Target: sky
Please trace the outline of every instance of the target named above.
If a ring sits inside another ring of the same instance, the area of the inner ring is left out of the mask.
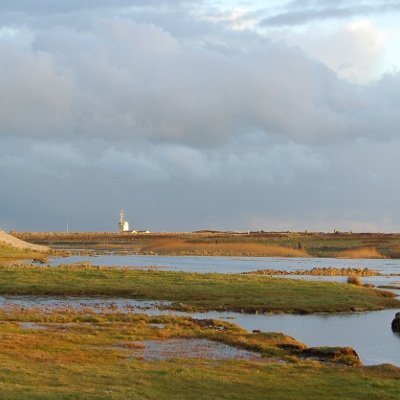
[[[38,231],[88,231],[116,231],[120,209],[124,209],[132,229],[156,231],[192,231],[201,229],[287,231],[307,231],[400,232],[400,1],[388,0],[247,0],[0,0],[0,228],[5,230]]]

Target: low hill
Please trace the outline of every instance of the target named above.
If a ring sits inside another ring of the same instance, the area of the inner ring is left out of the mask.
[[[45,252],[49,250],[49,248],[45,246],[33,244],[26,242],[6,233],[5,232],[0,230],[0,246],[3,244],[17,249],[26,250],[31,250],[41,252]]]

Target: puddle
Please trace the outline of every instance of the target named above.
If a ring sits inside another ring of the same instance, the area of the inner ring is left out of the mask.
[[[164,329],[166,325],[162,323],[150,323],[149,326],[159,329]]]
[[[30,322],[23,322],[19,323],[19,326],[24,329],[37,330],[46,330],[47,328],[47,327],[36,323]]]
[[[34,308],[39,307],[46,311],[63,308],[68,309],[82,310],[89,309],[94,312],[105,313],[119,312],[123,313],[138,312],[154,313],[161,308],[167,307],[173,302],[165,301],[159,301],[139,300],[119,298],[113,298],[109,299],[102,297],[84,297],[62,296],[30,296],[11,295],[7,296],[0,296],[0,307],[11,307]]]
[[[153,340],[143,341],[144,348],[137,348],[133,349],[133,358],[143,359],[147,361],[154,361],[181,358],[190,358],[213,359],[221,360],[228,359],[255,360],[261,360],[262,358],[260,354],[237,348],[218,342],[213,341],[206,339],[171,339],[167,340]]]

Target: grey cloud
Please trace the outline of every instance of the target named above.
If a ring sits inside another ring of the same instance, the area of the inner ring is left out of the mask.
[[[262,135],[251,135],[245,138],[233,138],[220,149],[194,149],[186,146],[171,144],[150,145],[143,142],[112,145],[107,141],[95,141],[91,139],[62,142],[39,141],[30,139],[0,138],[0,185],[7,188],[0,198],[2,227],[6,229],[64,230],[67,222],[72,230],[115,230],[119,209],[124,208],[133,226],[139,229],[164,230],[188,230],[205,228],[226,229],[285,229],[362,230],[366,227],[375,230],[392,230],[400,226],[400,219],[396,218],[400,184],[398,176],[386,172],[399,170],[399,140],[379,144],[363,138],[352,143],[323,146],[303,146],[287,140],[272,139]]]
[[[287,8],[263,19],[259,22],[261,26],[285,26],[300,25],[309,22],[330,19],[336,19],[347,18],[359,15],[365,16],[366,15],[396,12],[400,11],[400,1],[378,1],[374,0],[361,2],[347,1],[349,2],[337,1],[307,1],[297,0],[288,4]]]
[[[35,1],[27,0],[2,0],[0,7],[0,11],[5,12],[20,12],[28,14],[42,14],[65,13],[87,10],[103,9],[105,8],[112,9],[136,7],[145,7],[174,6],[178,4],[193,3],[193,0],[39,0]]]
[[[60,24],[41,25],[31,46],[15,46],[0,40],[0,187],[5,188],[0,194],[0,225],[5,229],[32,230],[64,230],[68,221],[71,230],[114,230],[120,209],[124,208],[133,227],[152,230],[235,229],[360,229],[388,230],[399,229],[398,204],[400,183],[398,177],[400,144],[398,136],[400,96],[398,74],[389,75],[368,86],[354,85],[341,80],[330,70],[298,49],[271,43],[254,33],[230,31],[215,23],[212,31],[200,22],[190,37],[183,35],[186,28],[168,29],[178,14],[168,13],[155,22],[146,10],[141,24],[135,20],[139,15],[119,17],[99,13],[89,18],[78,12],[82,19],[78,29],[74,15]]]
[[[344,82],[323,65],[309,58],[299,50],[248,38],[242,43],[233,35],[232,43],[227,35],[224,44],[229,51],[221,52],[218,47],[206,47],[201,43],[188,43],[179,40],[158,26],[150,24],[138,24],[129,20],[100,18],[94,26],[83,33],[64,28],[52,29],[37,36],[32,49],[15,49],[8,45],[0,45],[0,57],[6,61],[0,66],[3,90],[0,95],[1,134],[37,137],[57,137],[64,138],[76,136],[101,137],[111,140],[122,140],[142,138],[200,146],[220,146],[230,138],[247,132],[258,131],[268,135],[282,135],[299,142],[318,142],[344,140],[361,136],[375,136],[380,126],[385,125],[384,138],[396,135],[399,119],[397,111],[400,103],[400,95],[387,78],[373,86],[362,87]],[[386,89],[391,91],[390,103],[386,99]],[[390,80],[396,83],[400,77],[393,75]]]

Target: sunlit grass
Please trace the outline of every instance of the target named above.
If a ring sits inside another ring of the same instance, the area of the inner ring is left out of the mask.
[[[375,310],[400,306],[400,302],[391,293],[373,289],[332,282],[318,282],[276,278],[257,275],[203,274],[176,272],[145,271],[125,268],[85,267],[74,266],[46,267],[20,266],[22,267],[0,267],[0,293],[4,294],[93,296],[91,295],[118,296],[127,298],[157,300],[167,300],[175,303],[170,307],[183,310],[229,310],[247,312],[284,312],[289,313],[340,312],[356,310]]]
[[[374,247],[362,247],[358,248],[350,249],[338,252],[337,255],[338,258],[353,258],[351,259],[362,258],[366,259],[368,258],[375,259],[384,258],[384,256]]]
[[[0,310],[0,398],[9,400],[54,399],[112,399],[116,400],[135,399],[160,400],[169,399],[244,399],[255,400],[266,398],[286,400],[303,399],[366,399],[397,400],[400,388],[400,369],[391,366],[369,367],[350,367],[304,360],[296,355],[300,355],[304,345],[282,334],[251,334],[231,324],[220,322],[204,326],[191,319],[165,316],[161,317],[115,313],[110,315],[84,313],[71,310],[46,313],[39,310],[17,310],[11,311]],[[220,360],[185,358],[149,362],[133,357],[133,349],[123,344],[152,339],[167,340],[172,337],[187,338],[206,338],[259,352],[265,361]],[[31,328],[23,326],[20,322],[33,322],[39,325]],[[292,345],[292,351],[285,350],[285,345]],[[160,329],[153,325],[163,323],[164,328]]]
[[[154,241],[143,247],[141,251],[145,253],[150,252],[161,254],[172,254],[183,255],[187,254],[200,255],[218,255],[233,256],[237,255],[246,256],[297,257],[305,257],[309,256],[305,250],[276,244],[250,243],[245,242],[241,243],[215,240],[216,241],[187,241],[171,238],[168,238]]]
[[[7,245],[0,242],[0,264],[2,260],[3,261],[8,261],[28,259],[41,258],[45,257],[43,253],[27,249],[18,249]]]

